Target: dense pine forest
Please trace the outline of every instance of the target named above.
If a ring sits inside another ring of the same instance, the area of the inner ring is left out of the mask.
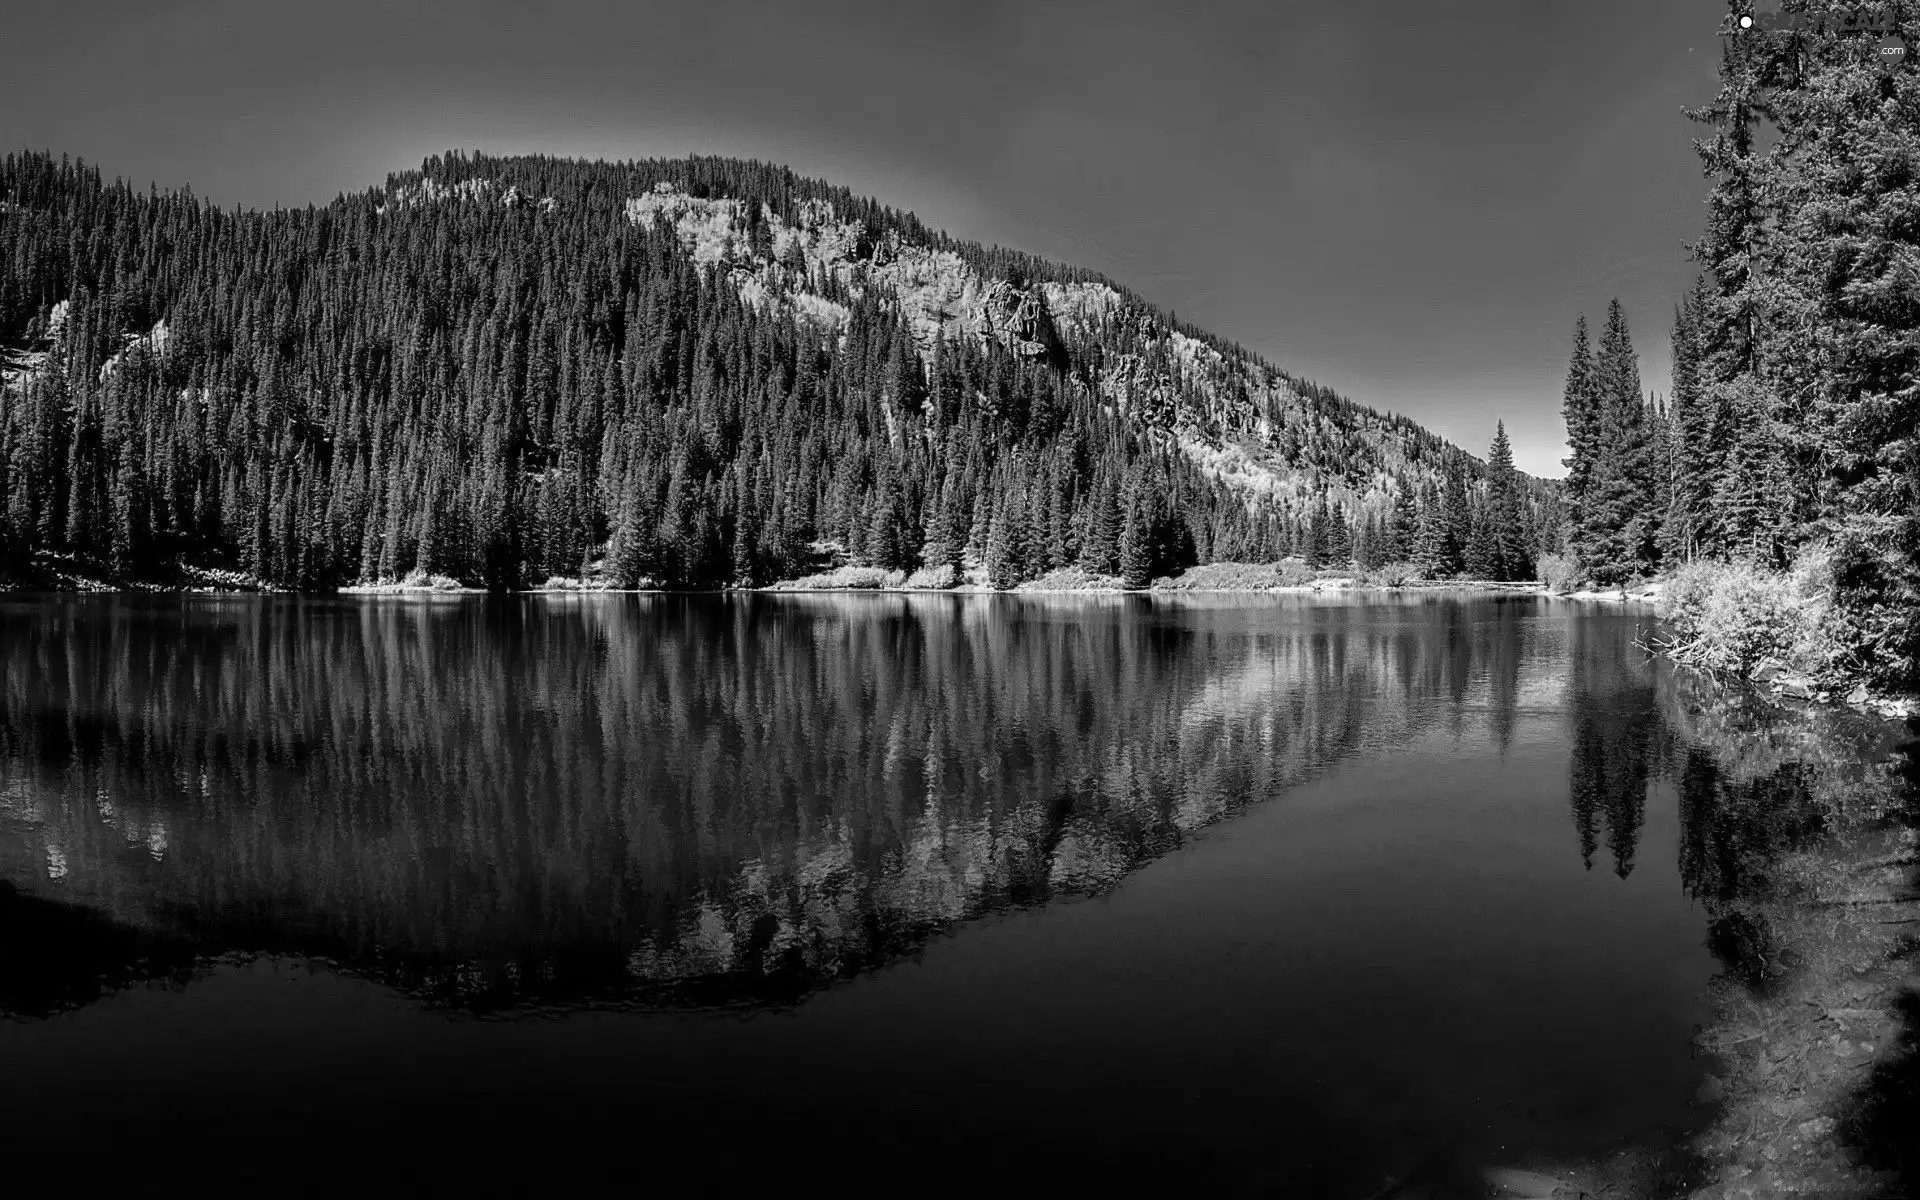
[[[1577,329],[1567,387],[1569,547],[1588,577],[1607,586],[1702,562],[1724,562],[1778,575],[1792,605],[1772,605],[1748,579],[1743,597],[1728,591],[1722,623],[1757,642],[1767,621],[1792,621],[1791,606],[1823,614],[1819,636],[1799,649],[1809,671],[1835,670],[1905,687],[1920,681],[1920,224],[1920,74],[1879,58],[1875,42],[1841,21],[1744,30],[1728,16],[1718,95],[1692,115],[1708,128],[1698,147],[1712,186],[1705,234],[1692,249],[1704,272],[1675,312],[1671,395],[1657,404],[1643,400],[1625,321],[1615,305],[1594,348],[1584,324]],[[1827,5],[1789,2],[1790,14],[1827,11]]]
[[[912,573],[931,587],[973,577],[1004,587],[1069,567],[1143,584],[1193,564],[1303,559],[1315,567],[1368,569],[1402,561],[1423,575],[1526,579],[1561,536],[1557,489],[1515,472],[1503,430],[1482,461],[1402,418],[1372,412],[1170,317],[1109,280],[1023,254],[952,240],[905,214],[767,164],[710,158],[614,163],[451,154],[324,206],[256,212],[223,209],[185,192],[140,191],[81,163],[28,152],[0,162],[0,552],[16,579],[63,555],[118,580],[165,579],[187,565],[239,571],[271,586],[320,588],[428,574],[501,589],[583,579],[610,586],[749,587],[847,563]]]

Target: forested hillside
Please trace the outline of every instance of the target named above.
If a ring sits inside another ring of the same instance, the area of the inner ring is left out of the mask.
[[[1368,410],[1165,315],[1125,289],[1084,271],[950,239],[904,214],[773,166],[718,158],[617,163],[450,155],[324,206],[251,213],[115,182],[80,164],[29,153],[0,164],[0,542],[15,573],[48,554],[78,554],[121,578],[160,578],[184,563],[232,568],[282,586],[325,587],[427,572],[505,588],[585,576],[620,585],[757,585],[840,561],[923,572],[936,583],[971,568],[1006,586],[1070,564],[1137,582],[1196,563],[1305,557],[1316,565],[1369,567],[1417,556],[1424,571],[1524,577],[1560,530],[1555,489],[1513,472],[1502,434],[1487,465],[1404,419]]]

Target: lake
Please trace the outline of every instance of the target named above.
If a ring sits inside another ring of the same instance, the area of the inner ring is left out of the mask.
[[[1725,832],[1687,791],[1671,679],[1638,648],[1649,612],[1523,597],[831,596],[237,597],[0,598],[0,1011],[0,1146],[389,1147],[444,1155],[617,1155],[641,1182],[694,1163],[722,1184],[766,1175],[863,1191],[906,1186],[1128,1190],[1156,1180],[1208,1192],[1357,1198],[1434,1152],[1501,1164],[1585,1156],[1685,1130],[1705,1067],[1688,1048],[1717,961],[1699,866]]]

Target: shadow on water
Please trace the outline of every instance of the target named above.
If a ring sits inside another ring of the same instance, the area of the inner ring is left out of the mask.
[[[90,1004],[121,988],[154,981],[181,984],[190,981],[202,957],[195,945],[184,938],[159,936],[120,924],[89,908],[21,893],[14,885],[0,880],[0,973],[0,1016],[46,1017]]]

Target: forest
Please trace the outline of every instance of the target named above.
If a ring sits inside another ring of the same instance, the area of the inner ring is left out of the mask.
[[[226,570],[274,587],[314,590],[425,574],[498,589],[577,585],[685,588],[756,586],[845,564],[912,572],[930,587],[978,578],[1002,588],[1070,567],[1138,585],[1200,563],[1299,560],[1331,571],[1399,563],[1427,577],[1532,578],[1536,558],[1561,538],[1557,488],[1515,471],[1503,429],[1481,460],[1404,419],[1368,410],[1165,313],[1093,273],[931,232],[911,215],[763,163],[707,158],[616,163],[449,154],[325,205],[260,212],[223,209],[190,193],[138,189],[64,157],[22,152],[0,162],[0,557],[16,580],[57,559],[120,582],[177,579],[183,566]]]
[[[1692,248],[1702,273],[1674,314],[1671,395],[1656,403],[1643,398],[1624,317],[1616,303],[1594,348],[1584,323],[1577,327],[1564,401],[1571,453],[1566,490],[1569,549],[1585,577],[1606,587],[1713,563],[1746,569],[1722,577],[1724,637],[1754,639],[1756,626],[1818,622],[1819,629],[1784,630],[1775,641],[1801,655],[1805,669],[1909,688],[1920,678],[1920,235],[1920,85],[1912,70],[1880,62],[1873,41],[1805,20],[1743,32],[1729,16],[1718,93],[1692,116],[1708,130],[1697,146],[1711,186],[1704,234]]]

